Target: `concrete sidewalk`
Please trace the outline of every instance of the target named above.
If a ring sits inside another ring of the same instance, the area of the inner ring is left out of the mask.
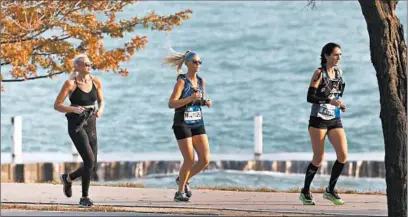
[[[159,208],[163,214],[163,209],[184,210],[191,210],[186,214],[199,214],[232,215],[231,212],[236,213],[258,213],[258,215],[286,215],[303,214],[306,216],[316,215],[320,216],[324,215],[335,216],[387,216],[386,197],[383,195],[367,195],[345,194],[341,195],[346,203],[342,206],[335,206],[330,202],[322,198],[322,194],[313,194],[317,204],[316,206],[303,206],[298,199],[299,193],[277,193],[255,192],[238,192],[206,190],[193,190],[193,196],[190,201],[186,203],[173,201],[175,189],[128,188],[120,187],[90,186],[90,198],[94,201],[95,205],[104,206],[111,206],[123,208],[137,212],[137,209],[143,208],[145,212],[155,213]],[[1,183],[1,199],[2,205],[15,204],[20,204],[40,206],[51,205],[63,205],[67,207],[76,207],[81,195],[81,185],[73,185],[73,197],[67,199],[62,192],[62,185],[44,184],[35,184]]]

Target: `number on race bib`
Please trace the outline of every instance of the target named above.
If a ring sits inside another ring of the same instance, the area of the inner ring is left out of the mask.
[[[329,120],[335,117],[335,106],[328,104],[321,104],[319,111],[317,115],[323,119],[328,120]]]
[[[185,120],[187,121],[191,121],[200,120],[201,118],[201,111],[197,111],[195,112],[185,112],[184,117]]]
[[[194,106],[186,109],[184,113],[184,121],[188,124],[192,124],[200,122],[202,118],[202,115],[200,107],[196,106]]]

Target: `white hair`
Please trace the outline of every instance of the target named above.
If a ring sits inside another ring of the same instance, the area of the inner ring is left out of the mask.
[[[73,62],[74,67],[74,71],[71,73],[70,78],[71,79],[75,78],[78,74],[78,73],[75,68],[80,64],[82,59],[87,58],[85,59],[89,59],[89,57],[85,54],[79,54],[75,56]]]

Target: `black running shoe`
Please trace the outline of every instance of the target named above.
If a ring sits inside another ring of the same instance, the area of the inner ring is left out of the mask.
[[[190,198],[192,196],[192,192],[189,184],[188,181],[185,186],[185,193],[188,198]]]
[[[178,190],[175,194],[174,199],[174,201],[179,202],[188,202],[189,200],[189,196],[188,198],[184,192],[179,192]]]
[[[86,208],[90,207],[94,205],[92,200],[87,197],[83,197],[80,199],[79,206],[79,207]]]
[[[300,194],[299,199],[302,201],[303,205],[315,205],[315,200],[314,202],[313,197],[310,191],[305,191],[302,189]]]
[[[190,198],[192,195],[192,193],[191,188],[189,184],[191,183],[187,182],[184,187],[184,192],[186,195],[186,196]],[[179,177],[177,177],[176,180],[176,184],[179,185]]]
[[[323,198],[331,201],[333,204],[338,205],[343,205],[344,203],[344,202],[339,196],[336,190],[330,191],[329,188],[326,188],[325,192],[324,190]]]
[[[63,174],[60,176],[60,180],[63,185],[63,192],[66,197],[70,198],[72,195],[72,183],[67,181],[68,174],[67,176],[67,174]]]

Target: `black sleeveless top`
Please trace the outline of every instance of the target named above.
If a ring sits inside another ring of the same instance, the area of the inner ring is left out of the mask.
[[[338,99],[342,97],[345,87],[345,83],[342,77],[340,70],[336,67],[334,68],[335,76],[333,79],[330,78],[326,69],[319,68],[322,70],[322,79],[319,86],[318,86],[316,95],[321,98]],[[333,106],[328,103],[324,104],[313,104],[311,110],[311,116],[319,117],[325,120],[330,120],[336,118],[340,118],[341,116],[340,108]]]
[[[202,101],[198,100],[194,103],[190,103],[178,108],[175,108],[175,110],[173,122],[173,126],[186,126],[192,128],[196,128],[200,127],[204,125],[204,121],[202,115],[201,106],[201,102]],[[197,75],[198,82],[198,86],[195,90],[190,80],[187,78],[186,74],[179,74],[176,80],[183,79],[185,83],[183,90],[179,99],[187,98],[197,91],[202,93],[202,96],[204,96],[204,90],[203,85],[202,78]],[[189,120],[189,114],[199,115],[199,118],[196,117],[194,120]],[[187,121],[186,119],[187,116]]]
[[[85,106],[94,105],[97,98],[96,88],[93,81],[92,77],[91,76],[92,82],[92,87],[91,91],[87,93],[87,92],[82,91],[78,86],[78,84],[76,79],[75,77],[75,82],[77,86],[69,98],[70,101],[72,105]]]

